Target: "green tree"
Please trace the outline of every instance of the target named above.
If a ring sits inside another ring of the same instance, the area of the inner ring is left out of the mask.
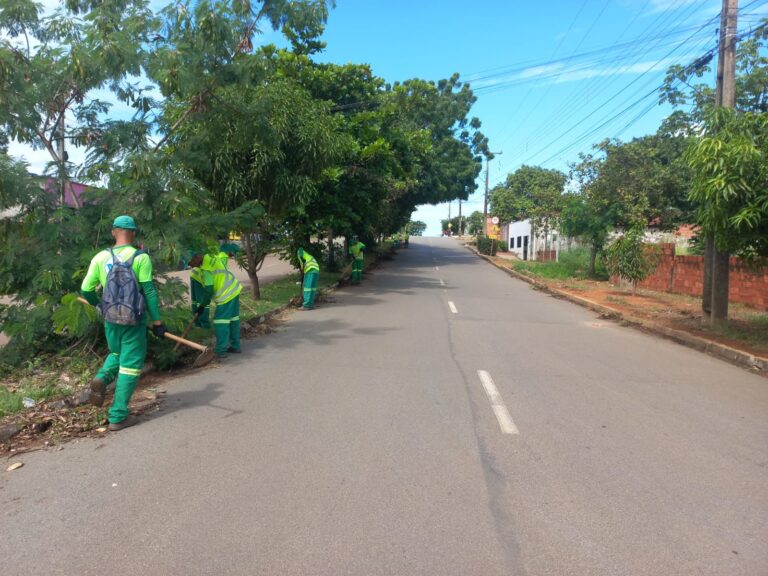
[[[409,235],[418,236],[422,236],[426,230],[427,224],[422,221],[410,221],[406,227],[406,231]]]
[[[491,212],[503,222],[508,222],[530,218],[539,226],[544,226],[548,222],[556,218],[561,208],[562,195],[566,179],[566,175],[557,170],[531,166],[523,166],[507,176],[506,181],[492,190],[490,198]]]
[[[245,249],[241,261],[248,273],[254,297],[260,298],[258,272],[267,254],[275,248],[275,239],[284,238],[283,223],[289,214],[301,214],[318,189],[317,184],[325,169],[331,167],[338,154],[337,126],[327,104],[315,100],[302,88],[289,80],[274,79],[257,86],[219,89],[215,92],[217,100],[223,104],[209,111],[204,118],[180,128],[174,142],[176,153],[210,192],[210,205],[213,212],[233,216],[242,213],[242,207],[251,205],[261,213],[251,211],[248,218],[224,219],[225,228],[220,234],[232,230],[242,234]]]
[[[468,234],[475,236],[483,233],[484,229],[483,222],[483,213],[479,211],[474,211],[467,217],[466,222],[466,229]]]
[[[709,108],[704,115],[704,136],[695,140],[687,151],[685,157],[690,164],[693,174],[691,198],[698,203],[697,219],[705,233],[713,234],[718,247],[722,251],[736,254],[750,260],[768,256],[768,113],[742,112],[721,108]]]
[[[739,190],[729,189],[736,175],[726,173],[742,162],[750,163],[746,157],[738,158],[742,153],[753,154],[742,137],[746,130],[760,132],[759,122],[748,119],[744,122],[733,120],[727,115],[720,117],[709,110],[715,105],[715,91],[710,84],[694,83],[694,79],[711,73],[708,60],[698,61],[687,67],[675,66],[670,68],[661,95],[661,101],[670,103],[678,109],[665,122],[672,130],[690,135],[693,140],[688,158],[694,172],[691,199],[712,204],[700,208],[697,213],[706,238],[704,257],[704,288],[702,298],[704,317],[715,323],[727,322],[728,308],[728,270],[729,252],[723,252],[723,246],[749,246],[755,230],[759,230],[759,210],[750,212],[750,225],[746,225],[747,220],[741,220],[737,229],[726,225],[739,211],[731,201],[723,201],[727,194],[749,202],[746,190],[754,184],[739,185]],[[741,41],[737,47],[735,103],[736,114],[753,114],[758,119],[768,112],[768,58],[766,54],[766,41],[768,37],[768,19],[751,33],[751,38]],[[702,181],[706,174],[717,174],[711,191],[706,191]],[[717,154],[721,163],[718,169],[712,166],[712,160]],[[712,129],[722,129],[725,137],[718,139]],[[733,135],[737,141],[732,145],[725,139]],[[745,256],[753,254],[752,249],[746,248]],[[744,234],[743,243],[736,238]],[[705,142],[703,146],[698,140],[703,137]]]
[[[658,246],[646,245],[643,241],[645,229],[641,224],[630,229],[627,233],[613,241],[606,250],[606,267],[610,275],[616,275],[631,284],[633,296],[637,291],[637,285],[651,274],[658,265],[660,258],[660,251]]]

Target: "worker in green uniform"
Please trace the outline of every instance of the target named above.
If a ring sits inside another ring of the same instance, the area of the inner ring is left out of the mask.
[[[203,270],[199,267],[192,267],[190,271],[190,290],[192,305],[192,310],[195,315],[195,325],[207,329],[211,328],[210,317],[210,298],[207,304],[202,304],[205,300],[205,283]]]
[[[109,355],[91,383],[90,402],[97,406],[102,406],[107,385],[117,379],[113,402],[108,412],[109,429],[115,431],[137,424],[137,418],[129,413],[128,405],[141,373],[147,351],[147,314],[152,322],[153,333],[158,337],[163,337],[166,329],[160,318],[157,292],[152,280],[153,273],[151,260],[146,253],[140,252],[132,245],[135,238],[137,228],[133,217],[122,215],[114,220],[111,231],[116,244],[112,249],[103,250],[94,256],[81,286],[81,294],[92,305],[99,306],[103,316]],[[133,275],[133,285],[116,291],[112,289],[115,268],[122,268],[128,276]],[[138,305],[122,305],[124,310],[115,312],[121,303],[114,300],[132,292]],[[103,287],[101,301],[96,292],[97,286]]]
[[[364,243],[357,240],[352,244],[350,245],[349,252],[353,257],[353,265],[351,278],[352,284],[359,284],[361,279],[364,265],[364,251],[366,247]]]
[[[304,275],[303,286],[303,301],[302,310],[310,310],[314,308],[314,304],[317,292],[317,287],[319,275],[319,266],[315,258],[302,248],[298,248],[297,254],[299,265]]]
[[[208,254],[204,256],[197,254],[190,260],[190,265],[194,268],[198,269],[202,280],[203,292],[196,311],[201,316],[212,301],[215,305],[213,320],[216,341],[214,351],[217,357],[221,358],[226,357],[227,353],[241,353],[240,330],[240,301],[239,297],[242,290],[242,285],[227,267],[228,261],[228,255],[222,251],[214,255]]]

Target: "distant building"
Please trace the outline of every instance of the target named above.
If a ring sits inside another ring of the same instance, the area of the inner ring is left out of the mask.
[[[79,208],[83,206],[84,200],[83,196],[88,187],[87,185],[69,180],[65,188],[63,202],[64,205],[72,208]],[[38,180],[40,188],[57,197],[61,196],[58,181],[53,178],[44,176],[30,175],[34,178]],[[0,220],[12,218],[18,215],[21,210],[21,206],[14,206],[0,211]]]
[[[550,261],[559,259],[560,239],[557,230],[542,227],[536,228],[530,219],[512,222],[503,226],[504,237],[508,244],[509,251],[517,255],[519,259],[528,260]]]

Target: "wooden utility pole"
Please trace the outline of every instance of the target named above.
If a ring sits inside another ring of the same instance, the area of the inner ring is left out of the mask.
[[[716,91],[716,107],[735,108],[735,83],[738,0],[722,0],[721,22]],[[721,324],[726,322],[728,317],[729,271],[729,253],[720,251],[717,247],[715,236],[709,235],[706,246],[710,252],[709,258],[710,266],[709,294],[707,294],[707,279],[706,260],[707,256],[705,252],[705,287],[703,297],[703,307],[706,317],[707,305],[707,299],[710,303],[709,318],[711,324]]]
[[[488,205],[489,183],[489,158],[490,157],[486,156],[486,169],[485,188],[484,199],[483,222],[483,230],[485,234],[487,217],[488,213]]]

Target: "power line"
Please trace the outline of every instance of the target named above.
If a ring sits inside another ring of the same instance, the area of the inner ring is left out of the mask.
[[[633,86],[657,66],[662,62],[670,57],[679,49],[696,36],[698,32],[711,24],[713,19],[710,19],[692,34],[663,56],[642,73],[636,77],[606,101],[599,108],[595,108],[591,113],[585,116],[563,133],[560,134],[556,140],[552,141],[531,156],[537,155],[556,143],[559,139],[571,132],[586,121],[604,108],[608,103],[617,98],[623,93]],[[719,17],[713,18],[718,19]],[[651,94],[655,92],[655,90]]]
[[[658,86],[650,92],[644,95],[619,112],[586,133],[543,161],[540,165],[545,165],[562,154],[575,146],[580,144],[595,133],[626,113],[641,103],[647,98],[658,92]],[[629,122],[620,132],[622,132],[658,105],[654,102]],[[768,27],[768,24],[763,25],[737,36],[738,40],[754,35],[764,28]],[[716,47],[709,50],[704,56],[713,54],[718,49]],[[679,86],[679,80],[674,83]]]
[[[639,65],[641,59],[652,49],[642,46],[642,50],[634,56],[632,60],[627,62],[612,73],[593,79],[555,111],[544,125],[536,129],[536,134],[540,139],[548,136],[552,131],[560,128],[572,109],[572,102],[579,102],[588,97],[590,91],[597,92],[620,75],[629,72],[633,66]],[[698,8],[699,5],[692,5],[675,19],[671,13],[660,15],[645,29],[641,38],[656,38],[670,34],[669,30],[676,30],[675,26],[689,17],[689,12]],[[681,28],[687,32],[694,31],[683,43],[689,41],[700,33],[707,25]],[[612,97],[597,104],[589,116],[598,112],[614,98]],[[641,73],[641,77],[658,66],[658,61]],[[663,46],[675,45],[677,49],[680,45],[676,40]],[[625,50],[618,59],[620,61],[624,59]],[[527,141],[533,134],[529,133],[523,141]],[[661,49],[662,45],[658,45],[653,47]],[[667,28],[662,27],[666,24]]]

